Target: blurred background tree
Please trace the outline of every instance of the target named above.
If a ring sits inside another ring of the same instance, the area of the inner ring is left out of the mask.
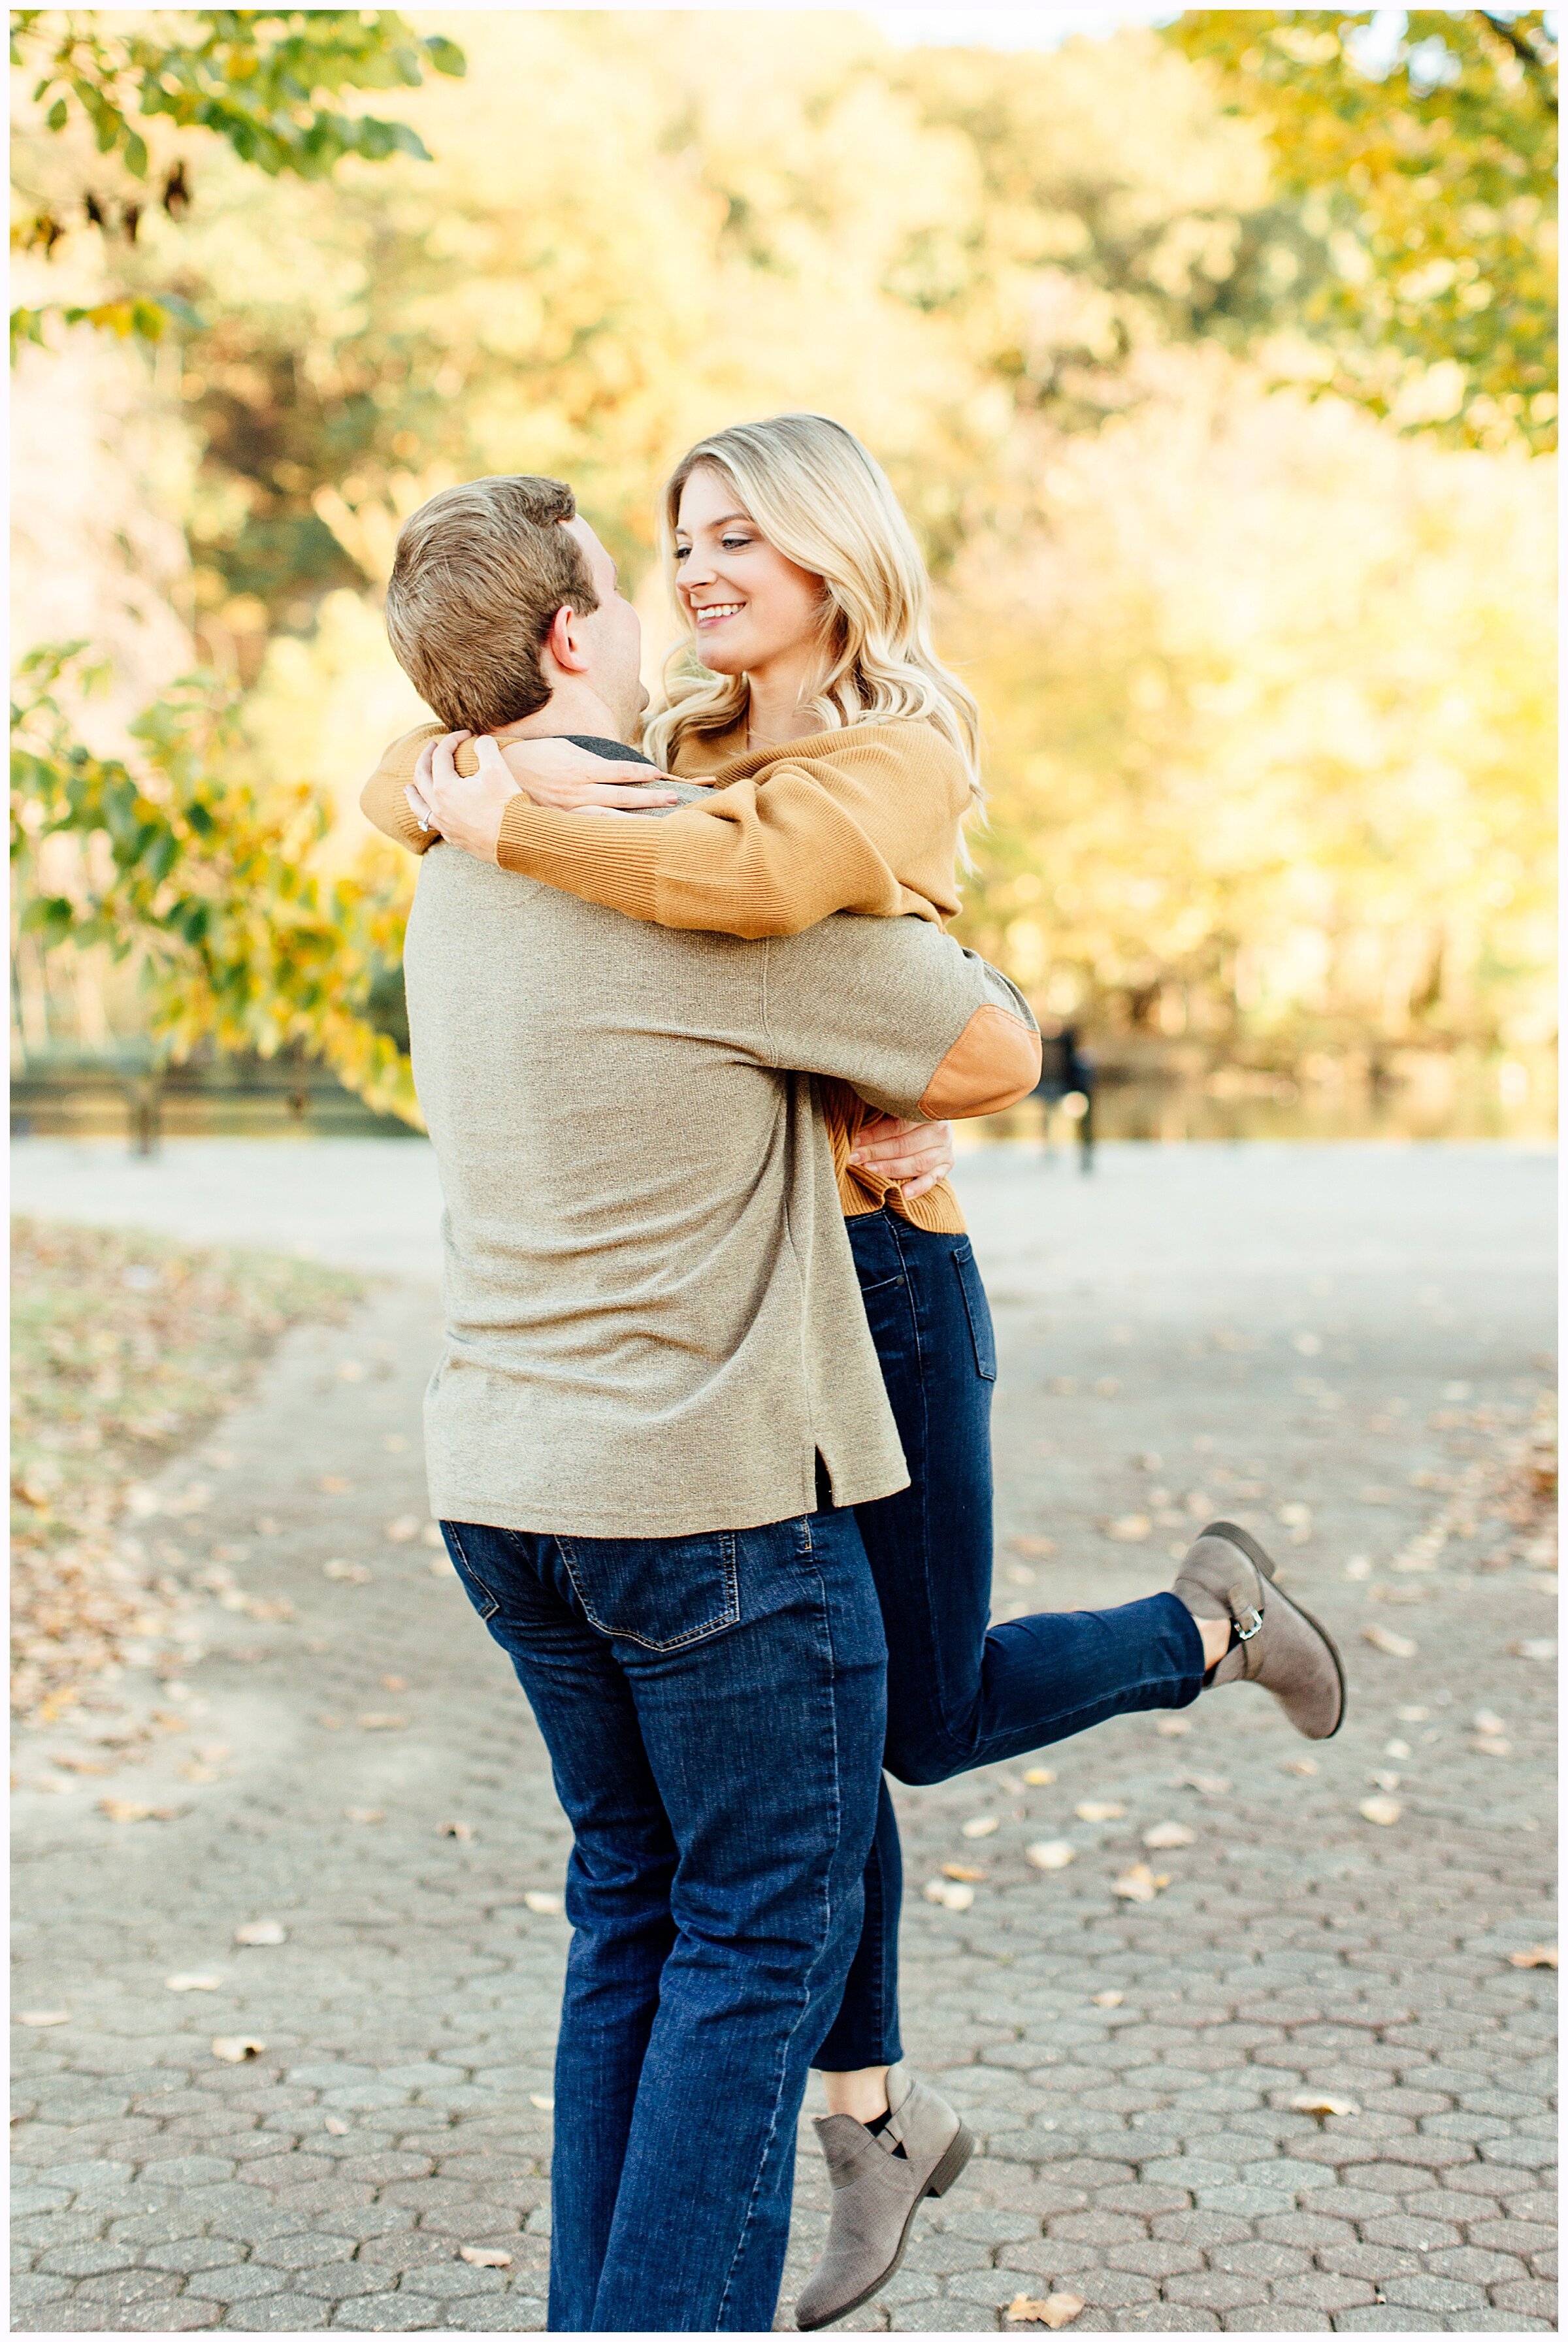
[[[933,559],[944,648],[964,661],[987,713],[992,821],[976,835],[964,931],[1012,968],[1046,1017],[1074,1016],[1123,1065],[1333,1073],[1526,1056],[1549,1041],[1551,462],[1536,277],[1548,224],[1544,28],[1535,14],[1507,17],[1540,73],[1490,28],[1443,15],[1458,82],[1415,15],[1390,49],[1385,12],[1334,19],[1333,55],[1303,52],[1304,12],[1193,12],[1169,26],[1030,52],[898,48],[852,15],[442,12],[470,71],[394,88],[377,108],[423,143],[345,152],[328,180],[260,175],[217,136],[177,220],[155,203],[130,243],[67,213],[48,268],[74,297],[165,301],[177,322],[146,357],[79,326],[21,355],[16,409],[31,479],[22,515],[23,642],[93,636],[143,687],[70,713],[95,754],[129,755],[124,722],[196,652],[239,697],[252,776],[306,785],[328,813],[320,871],[355,870],[359,782],[383,740],[422,713],[385,649],[379,600],[400,519],[439,485],[490,469],[566,475],[640,589],[653,661],[673,632],[653,557],[654,487],[685,443],[735,415],[812,405],[843,416],[886,462]],[[46,130],[34,70],[19,102],[17,176],[32,191],[67,136]],[[1383,246],[1417,229],[1454,274],[1419,299]],[[33,1026],[71,1030],[80,971],[50,1008],[34,937],[23,948]],[[103,1022],[137,1015],[105,974]],[[1418,133],[1440,163],[1405,170]]]

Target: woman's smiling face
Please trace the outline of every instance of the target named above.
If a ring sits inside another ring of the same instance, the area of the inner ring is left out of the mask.
[[[699,655],[708,669],[728,675],[758,674],[781,658],[799,657],[815,646],[824,615],[823,581],[789,560],[768,542],[757,524],[744,511],[737,492],[724,474],[709,465],[696,465],[683,486],[675,537],[676,591],[693,620]]]

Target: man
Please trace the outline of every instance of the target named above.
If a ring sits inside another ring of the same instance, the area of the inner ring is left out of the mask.
[[[425,1406],[431,1496],[459,1576],[530,1697],[575,1836],[565,1892],[573,1932],[557,2062],[550,2324],[557,2331],[762,2331],[771,2326],[788,2230],[795,2126],[809,2063],[834,2013],[858,1932],[885,1727],[883,1627],[852,1507],[904,1486],[907,1476],[861,1304],[813,1075],[837,1075],[891,1114],[978,1113],[1025,1093],[1038,1074],[1038,1036],[1014,988],[926,922],[838,916],[780,943],[654,927],[441,847],[424,857],[404,959],[416,1082],[444,1180],[447,1338]],[[456,726],[623,745],[642,706],[637,624],[606,555],[558,483],[508,478],[444,492],[407,524],[387,601],[394,646],[439,716]]]

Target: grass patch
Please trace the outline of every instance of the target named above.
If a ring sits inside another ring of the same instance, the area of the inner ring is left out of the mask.
[[[13,1706],[19,1715],[47,1723],[76,1701],[90,1680],[119,1671],[129,1647],[162,1641],[179,1614],[186,1588],[169,1570],[159,1571],[126,1515],[133,1488],[248,1395],[258,1369],[287,1326],[306,1320],[341,1321],[365,1289],[360,1277],[281,1256],[190,1248],[140,1232],[17,1219],[12,1236],[12,1406]]]

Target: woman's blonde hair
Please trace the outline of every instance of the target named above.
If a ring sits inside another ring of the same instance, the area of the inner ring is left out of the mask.
[[[726,428],[694,445],[678,464],[666,487],[661,518],[662,550],[673,582],[680,499],[690,473],[703,464],[718,469],[778,552],[822,581],[825,589],[817,688],[805,706],[824,729],[892,719],[922,720],[934,726],[961,755],[980,800],[978,705],[964,686],[938,662],[929,636],[929,581],[916,541],[884,473],[854,434],[826,416],[803,411]],[[684,734],[727,731],[745,714],[749,689],[744,675],[721,676],[701,666],[688,615],[680,610],[691,639],[674,649],[665,666],[665,705],[644,724],[644,750],[666,767]]]

